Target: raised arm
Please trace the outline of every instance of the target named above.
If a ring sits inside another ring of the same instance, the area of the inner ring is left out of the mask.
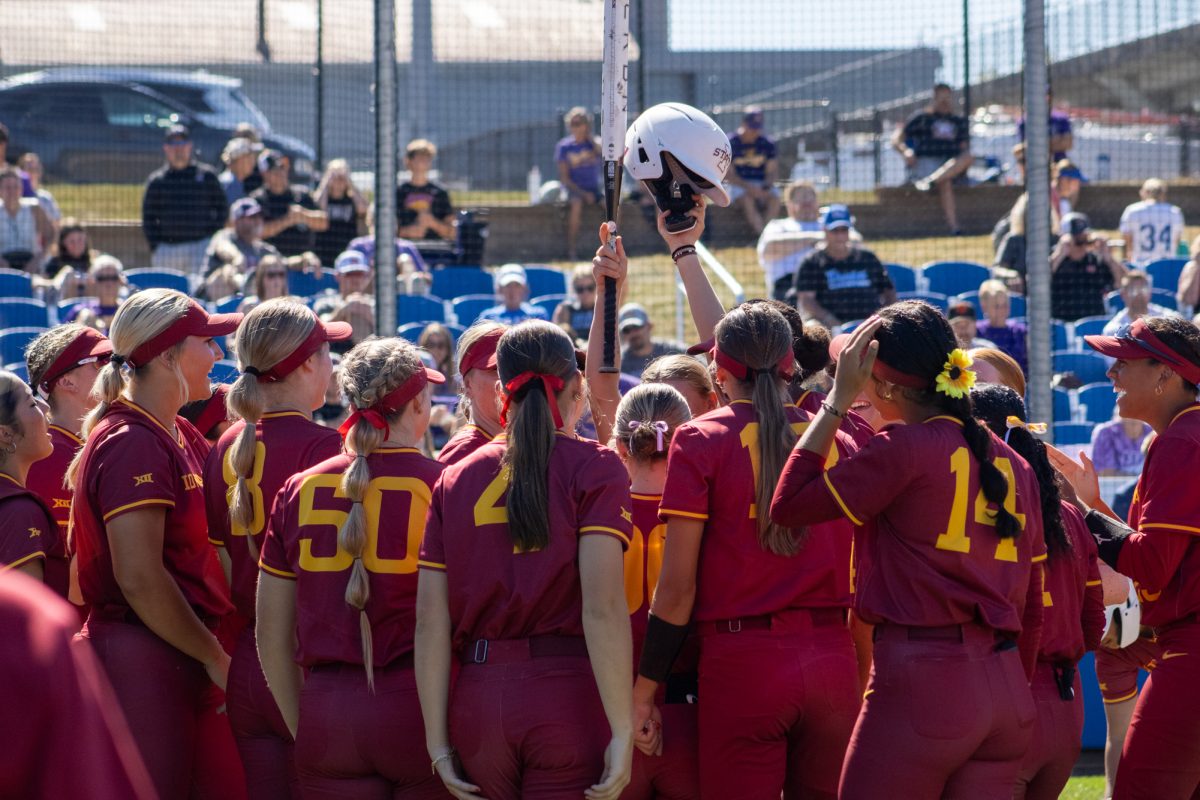
[[[686,292],[690,310],[701,342],[712,337],[716,325],[726,313],[696,254],[692,252],[675,259],[675,263]],[[694,208],[686,213],[697,222],[692,229],[677,234],[669,233],[664,226],[668,212],[658,211],[657,228],[668,248],[669,252],[673,254],[683,247],[694,247],[704,232],[706,208],[704,197],[698,197]]]
[[[596,285],[596,302],[588,339],[585,373],[589,389],[589,401],[598,441],[605,444],[609,441],[621,397],[619,389],[619,372],[608,373],[600,372],[603,361],[604,318],[606,276],[615,278],[618,295],[618,307],[624,293],[628,264],[621,237],[616,238],[616,253],[610,251],[607,245],[610,233],[608,222],[600,225],[600,245],[593,260],[593,275]],[[614,366],[620,370],[620,346],[615,346],[614,351]]]

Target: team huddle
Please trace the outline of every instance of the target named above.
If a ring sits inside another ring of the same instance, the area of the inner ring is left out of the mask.
[[[1102,573],[1136,580],[1158,661],[1137,706],[1117,773],[1116,798],[1192,798],[1200,791],[1200,618],[1200,503],[1185,485],[1200,465],[1200,330],[1179,319],[1150,319],[1087,343],[1116,362],[1110,371],[1122,416],[1146,420],[1156,432],[1126,525],[1101,500],[1094,470],[1041,444],[1019,393],[972,362],[938,309],[919,301],[899,301],[837,338],[776,300],[755,300],[724,310],[695,255],[707,201],[729,203],[717,177],[728,167],[728,149],[674,145],[724,133],[696,108],[659,105],[626,157],[662,164],[668,194],[687,181],[696,203],[686,213],[660,202],[659,231],[671,251],[703,342],[688,355],[656,359],[623,397],[615,374],[601,369],[603,315],[595,314],[586,354],[555,324],[478,322],[458,339],[464,426],[433,460],[422,452],[435,387],[447,380],[405,339],[368,338],[343,357],[338,382],[353,412],[337,432],[313,422],[332,375],[329,343],[352,335],[347,323],[322,323],[305,304],[277,298],[241,314],[213,314],[173,290],[138,291],[119,308],[106,337],[75,324],[49,330],[28,349],[29,384],[0,372],[0,559],[76,605],[49,600],[43,627],[82,629],[70,648],[85,691],[67,725],[0,763],[0,795],[29,797],[516,798],[1058,798],[1079,752],[1083,708],[1077,661],[1100,643],[1105,621]],[[177,412],[203,397],[225,336],[242,371],[226,398],[233,424],[213,444]],[[600,291],[625,292],[628,259],[606,226],[592,266]],[[52,726],[55,713],[5,683],[15,725]],[[6,610],[0,616],[12,664],[25,638]],[[0,580],[1,609],[33,589]],[[821,370],[834,376],[827,396],[805,389]],[[63,749],[78,754],[69,770],[46,768]],[[598,439],[578,438],[575,427],[590,412]]]

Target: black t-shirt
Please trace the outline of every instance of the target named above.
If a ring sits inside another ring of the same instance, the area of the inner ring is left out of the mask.
[[[833,260],[823,248],[812,251],[801,263],[796,273],[795,286],[797,292],[815,292],[819,304],[842,321],[865,319],[881,307],[880,297],[883,292],[893,289],[894,285],[878,258],[868,250],[853,248],[844,260]]]
[[[428,211],[440,222],[453,213],[450,197],[445,189],[431,182],[419,187],[407,181],[396,189],[397,222],[400,227],[414,224],[417,220],[419,212]],[[434,231],[428,230],[423,238],[436,240],[441,239]]]
[[[1110,268],[1094,253],[1088,252],[1082,260],[1065,259],[1051,277],[1051,295],[1052,317],[1066,321],[1075,321],[1082,317],[1103,315],[1107,313],[1104,302],[1104,295],[1113,289],[1113,280]]]
[[[271,193],[265,186],[252,193],[252,197],[259,202],[262,209],[264,222],[270,222],[286,216],[291,205],[299,205],[306,209],[317,210],[318,207],[309,193],[298,187],[291,187],[282,194]],[[266,240],[275,247],[285,256],[297,255],[315,248],[315,233],[306,225],[295,225]]]
[[[909,119],[904,128],[904,137],[917,157],[935,157],[945,159],[953,158],[961,153],[963,144],[969,141],[969,126],[965,117],[953,114],[940,114],[922,110]]]
[[[337,257],[358,234],[358,220],[354,202],[350,196],[338,199],[332,198],[327,199],[328,230],[316,234],[316,253],[325,267],[332,267]]]

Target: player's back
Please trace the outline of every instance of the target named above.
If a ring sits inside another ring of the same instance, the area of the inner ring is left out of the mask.
[[[1178,243],[1183,233],[1184,222],[1182,212],[1179,207],[1168,203],[1145,200],[1126,207],[1120,222],[1120,231],[1132,238],[1132,245],[1125,259],[1136,266],[1144,266],[1155,260],[1174,257]],[[1160,287],[1172,290],[1176,287]]]

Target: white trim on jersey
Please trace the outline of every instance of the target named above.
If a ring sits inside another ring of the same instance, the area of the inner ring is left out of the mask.
[[[1129,205],[1123,212],[1119,228],[1121,233],[1133,239],[1125,259],[1136,266],[1144,266],[1156,260],[1175,257],[1178,245],[1183,232],[1184,222],[1183,214],[1178,206],[1150,201],[1142,201]],[[1175,287],[1159,287],[1170,289]]]

